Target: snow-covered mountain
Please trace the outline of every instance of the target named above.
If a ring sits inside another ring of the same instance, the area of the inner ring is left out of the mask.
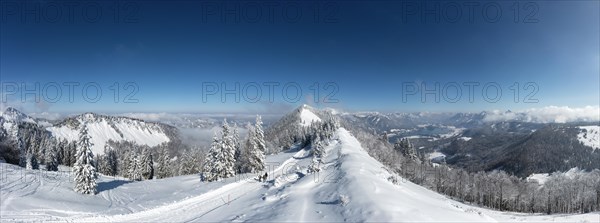
[[[333,116],[330,111],[317,109],[307,105],[301,105],[272,124],[265,130],[265,136],[275,148],[271,148],[267,153],[278,152],[289,148],[297,141],[301,141],[297,137],[301,135],[302,128],[308,127],[314,122],[319,122]]]
[[[299,109],[300,123],[301,126],[308,126],[312,123],[315,122],[319,122],[322,120],[310,110],[312,109],[307,105],[302,105],[301,109]]]
[[[110,140],[117,142],[128,141],[140,145],[156,146],[162,143],[166,143],[174,140],[178,140],[178,132],[176,128],[168,125],[155,122],[150,122],[132,118],[103,115],[92,113],[87,113],[67,118],[53,124],[45,120],[33,118],[14,108],[10,107],[0,114],[0,142],[6,141],[13,144],[21,139],[23,141],[29,141],[34,139],[23,140],[23,133],[38,132],[34,134],[28,134],[28,137],[35,136],[40,137],[41,135],[61,140],[74,141],[78,140],[79,129],[84,122],[87,125],[93,146],[92,151],[96,154],[103,154],[105,144]]]
[[[460,203],[403,179],[378,161],[370,156],[365,147],[346,128],[338,128],[324,150],[320,173],[308,173],[308,167],[312,158],[310,148],[293,147],[286,152],[267,156],[269,179],[264,183],[257,182],[252,174],[243,175],[217,182],[202,182],[197,175],[193,175],[131,183],[125,179],[100,176],[97,195],[81,195],[73,191],[71,175],[66,172],[53,172],[49,174],[40,174],[7,164],[1,164],[4,180],[0,182],[0,208],[2,221],[47,221],[136,222],[159,221],[177,222],[188,221],[399,221],[436,221],[481,222],[514,221],[595,221],[598,217],[597,213],[578,215],[536,215],[504,213]],[[107,139],[132,140],[141,143],[168,135],[161,124],[134,119],[87,113],[66,119],[48,129],[54,136],[75,137],[79,126],[85,123],[90,130],[90,135],[100,143]],[[328,120],[330,113],[318,110],[308,106],[301,106],[274,124],[271,131],[274,137],[285,137],[293,135],[288,133],[296,131],[302,132],[310,123]],[[456,135],[460,142],[468,143],[479,139]],[[34,178],[22,177],[33,174]]]
[[[566,215],[543,215],[510,213],[495,211],[462,203],[412,183],[387,170],[385,166],[370,156],[353,134],[344,128],[338,128],[324,150],[321,172],[311,173],[307,172],[312,157],[309,148],[298,148],[266,157],[268,176],[267,182],[257,182],[252,173],[214,182],[201,182],[197,174],[157,180],[133,182],[123,179],[100,176],[97,195],[82,195],[72,191],[73,183],[64,172],[41,174],[6,164],[1,164],[4,180],[0,181],[0,208],[2,221],[65,221],[88,222],[192,222],[206,221],[211,222],[231,221],[274,222],[288,221],[299,222],[314,221],[337,222],[347,221],[358,222],[368,221],[391,222],[407,221],[412,222],[540,222],[547,221],[570,222],[597,222],[600,218],[597,213]],[[316,117],[325,120],[314,109],[301,107],[291,113],[286,121],[296,118],[294,123],[296,128]]]
[[[5,111],[1,112],[0,111],[0,116],[4,121],[9,122],[15,123],[19,122],[23,122],[36,123],[35,119],[27,115],[12,107],[8,107]]]
[[[33,121],[33,120],[17,110],[11,107],[9,107],[4,111],[0,111],[0,136],[1,136],[12,139],[16,139],[17,135],[18,127],[18,123],[22,120],[24,120]]]
[[[28,123],[34,125],[38,125],[35,119],[27,115],[12,107],[8,107],[5,111],[0,111],[0,139],[5,138],[12,140],[16,140],[18,137],[18,129],[20,123]]]
[[[164,124],[149,122],[137,119],[122,117],[109,116],[92,113],[83,114],[68,118],[57,124],[46,129],[51,132],[53,136],[59,139],[64,139],[68,141],[75,141],[79,139],[79,130],[83,124],[87,126],[90,139],[93,144],[92,151],[95,154],[103,154],[104,147],[109,140],[117,142],[122,141],[128,141],[140,145],[156,146],[160,144],[169,142],[177,133],[175,128]]]

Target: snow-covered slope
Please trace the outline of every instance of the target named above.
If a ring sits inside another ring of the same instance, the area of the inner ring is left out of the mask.
[[[19,123],[30,123],[36,125],[36,121],[31,117],[23,113],[12,107],[8,107],[5,111],[0,111],[0,136],[6,134],[7,137],[16,141],[18,137],[18,127]]]
[[[580,126],[578,127],[582,130],[581,131],[578,135],[578,140],[586,146],[592,147],[595,151],[595,149],[600,149],[600,126]]]
[[[36,121],[31,117],[21,112],[14,108],[10,107],[8,107],[5,111],[1,112],[0,111],[0,116],[2,116],[6,122],[23,122],[36,123]]]
[[[95,154],[103,154],[105,144],[110,140],[117,141],[130,141],[140,145],[156,146],[162,143],[170,141],[167,125],[164,125],[130,118],[106,116],[92,113],[88,113],[70,118],[57,125],[47,128],[52,134],[56,138],[72,141],[78,140],[79,129],[82,123],[86,124],[93,144],[92,151]]]
[[[269,178],[267,183],[261,183],[253,180],[253,174],[211,183],[200,182],[199,176],[193,175],[157,180],[133,182],[105,177],[100,178],[98,195],[81,195],[72,191],[73,185],[68,172],[50,173],[26,170],[7,164],[0,164],[3,179],[0,183],[0,220],[5,221],[51,220],[85,222],[130,222],[244,221],[258,222],[311,221],[340,222],[344,221],[427,222],[517,222],[528,221],[541,222],[545,221],[568,222],[598,222],[600,215],[596,213],[577,215],[539,215],[504,213],[471,206],[450,199],[400,178],[397,184],[387,179],[398,177],[386,171],[385,167],[370,156],[351,133],[341,127],[336,132],[335,138],[325,150],[321,172],[310,174],[305,170],[311,159],[310,151],[304,149],[267,156]]]
[[[311,111],[309,109],[307,105],[303,105],[300,111],[300,120],[301,120],[300,124],[303,126],[309,126],[311,123],[316,122],[320,122],[321,120],[320,118]]]

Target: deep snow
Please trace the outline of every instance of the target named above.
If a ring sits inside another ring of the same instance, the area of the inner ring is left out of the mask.
[[[592,147],[595,151],[595,149],[600,149],[600,126],[580,126],[578,127],[582,130],[581,131],[578,135],[578,140],[586,146]]]
[[[125,122],[124,120],[111,122],[104,118],[97,118],[99,119],[86,123],[90,140],[93,144],[91,149],[94,154],[104,154],[104,147],[109,140],[118,141],[128,141],[133,142],[139,145],[147,145],[151,147],[156,146],[162,143],[170,141],[169,137],[165,134],[163,130],[157,127],[138,120],[128,120]],[[56,126],[48,127],[47,130],[51,132],[53,136],[59,139],[65,139],[69,141],[74,141],[79,139],[79,129],[73,128],[64,124],[63,126]],[[91,119],[93,117],[85,117]],[[88,116],[91,114],[85,114]]]
[[[269,179],[264,183],[255,181],[253,174],[211,183],[201,182],[198,174],[158,180],[134,182],[103,176],[99,179],[99,193],[95,195],[80,195],[73,191],[72,177],[65,171],[56,173],[34,170],[27,170],[8,164],[0,164],[1,221],[50,220],[86,222],[161,221],[175,222],[192,221],[353,221],[466,222],[515,222],[519,221],[600,222],[600,215],[596,213],[576,215],[538,215],[498,212],[461,203],[399,178],[399,183],[395,184],[387,180],[391,176],[397,177],[387,171],[384,166],[368,155],[351,133],[341,127],[336,133],[336,138],[325,149],[326,153],[323,159],[322,171],[317,174],[307,174],[306,167],[310,162],[310,152],[304,149],[267,156]]]

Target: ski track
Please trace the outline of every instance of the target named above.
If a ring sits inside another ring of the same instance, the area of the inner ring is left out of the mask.
[[[180,182],[185,184],[181,187],[166,191],[174,194],[182,193],[188,197],[168,198],[169,194],[154,196],[138,193],[131,188],[151,193],[164,190],[153,190],[153,186],[163,182],[148,182],[123,189],[107,189],[99,193],[96,200],[86,197],[82,197],[91,208],[84,209],[70,206],[74,203],[60,203],[62,210],[51,206],[32,206],[28,203],[24,204],[20,198],[33,194],[35,198],[48,199],[42,195],[50,191],[60,193],[62,182],[43,181],[59,179],[54,176],[40,175],[38,171],[26,170],[33,175],[18,175],[11,169],[2,169],[1,174],[13,174],[15,180],[8,181],[4,180],[0,181],[2,199],[0,205],[2,212],[0,217],[1,221],[32,222],[58,221],[63,222],[187,222],[210,221],[280,221],[309,222],[322,221],[326,222],[353,221],[389,221],[502,222],[532,221],[581,222],[600,222],[600,215],[596,213],[578,216],[562,215],[545,216],[493,211],[460,203],[408,182],[398,185],[385,180],[390,173],[364,151],[356,139],[343,128],[337,132],[338,138],[325,147],[320,173],[307,174],[307,164],[311,155],[307,149],[282,154],[274,160],[282,163],[267,166],[269,177],[266,183],[260,183],[252,179],[229,178],[215,184],[191,183],[190,176],[166,182]],[[159,202],[166,198],[166,203],[158,203],[152,198],[158,198]],[[350,199],[342,204],[342,195]],[[197,190],[190,186],[208,187]],[[26,208],[21,210],[19,204]],[[71,184],[65,180],[64,184]]]
[[[69,221],[86,222],[121,222],[125,221],[140,222],[154,221],[167,222],[181,221],[185,222],[196,221],[206,214],[223,207],[249,193],[260,189],[263,186],[255,181],[241,180],[242,181],[230,183],[218,188],[195,197],[189,198],[178,202],[124,215],[113,215],[91,216],[77,219],[69,219]],[[296,162],[296,156],[303,155],[306,151],[302,149],[299,151],[276,168],[270,172],[269,176],[273,178],[281,176],[283,168]],[[191,217],[185,213],[194,213],[194,217]]]

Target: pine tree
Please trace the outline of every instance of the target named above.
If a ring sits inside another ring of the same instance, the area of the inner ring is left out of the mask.
[[[130,174],[129,176],[130,170],[132,157],[131,156],[132,151],[125,151],[124,154],[124,158],[121,163],[123,164],[119,166],[119,169],[120,175],[126,178],[130,178]]]
[[[94,161],[94,157],[91,148],[93,145],[90,141],[86,124],[83,123],[79,133],[79,138],[76,156],[77,159],[73,167],[73,171],[75,176],[75,191],[84,194],[95,194],[97,185],[96,181],[97,175],[95,166]]]
[[[64,149],[63,141],[61,140],[57,140],[56,145],[56,149],[57,160],[59,165],[62,164],[64,165],[63,161]]]
[[[68,141],[63,139],[60,143],[59,145],[62,147],[62,153],[61,157],[62,159],[61,163],[64,165],[71,166],[70,159],[71,155]]]
[[[34,154],[30,152],[27,152],[26,157],[26,169],[31,170],[35,169],[39,169],[38,163],[36,158]]]
[[[219,179],[219,174],[222,170],[222,164],[217,161],[219,154],[220,156],[221,150],[221,144],[216,134],[215,134],[208,153],[206,156],[203,169],[203,178],[204,180],[209,182],[214,181]]]
[[[17,147],[19,151],[19,166],[24,167],[26,167],[28,158],[27,157],[27,152],[25,148],[23,140],[20,138],[18,138],[17,143]]]
[[[262,126],[263,122],[262,124],[261,116],[257,115],[256,119],[255,128],[254,135],[255,133],[255,142],[258,150],[262,151],[264,153],[266,150],[266,146],[264,136],[264,132]]]
[[[45,160],[46,170],[49,171],[58,171],[58,152],[56,147],[51,147],[47,149],[46,150],[46,155]]]
[[[240,137],[238,132],[238,128],[236,123],[234,123],[232,134],[232,143],[236,150],[238,150],[240,146]]]
[[[240,173],[252,172],[256,172],[253,170],[252,163],[252,152],[255,148],[254,143],[254,127],[249,123],[248,123],[246,128],[248,129],[248,133],[245,139],[244,138],[244,143],[240,150],[240,154],[236,157],[236,161],[239,165]]]
[[[234,123],[232,139],[233,139],[233,144],[235,148],[235,152],[234,157],[235,161],[234,170],[237,173],[242,173],[242,168],[243,164],[242,159],[243,149],[240,142],[237,124]]]
[[[129,175],[129,179],[136,181],[141,181],[142,179],[142,171],[143,166],[139,157],[136,152],[131,152],[130,155],[128,177]]]
[[[322,158],[324,154],[324,150],[319,136],[317,135],[313,141],[313,145],[311,146],[312,152],[313,157],[310,164],[308,168],[308,172],[319,172],[320,170],[320,165],[322,162]]]
[[[203,169],[203,178],[207,181],[213,181],[234,176],[236,172],[235,170],[236,164],[236,147],[234,137],[226,120],[224,120],[222,127],[221,137],[220,139],[215,135],[209,151],[206,157]]]
[[[113,176],[117,175],[118,167],[118,160],[116,151],[110,146],[111,145],[106,144],[105,149],[105,156],[104,156],[106,167],[106,174]]]
[[[221,143],[221,150],[222,156],[219,156],[218,162],[223,162],[223,169],[220,174],[222,178],[226,178],[231,177],[235,175],[235,151],[236,149],[234,143],[232,134],[229,126],[226,120],[224,120],[222,128]]]
[[[317,157],[320,161],[324,155],[324,150],[322,141],[318,138],[317,139],[312,147],[313,152],[313,156]]]
[[[171,176],[171,170],[170,157],[166,148],[167,147],[162,147],[159,154],[158,161],[157,178],[162,179],[162,178],[166,178]]]
[[[142,175],[144,179],[152,179],[154,176],[154,163],[152,155],[149,151],[148,153],[147,147],[142,150],[141,161]]]
[[[250,139],[248,151],[250,171],[254,173],[259,172],[264,170],[265,163],[265,151],[266,149],[264,137],[264,132],[262,129],[262,124],[261,117],[257,115],[255,124],[254,128],[249,129],[248,138]]]
[[[316,156],[313,156],[310,163],[307,171],[310,173],[319,172],[320,170],[320,162],[317,158]]]
[[[72,166],[73,166],[77,160],[77,156],[76,158],[77,152],[77,143],[74,141],[73,141],[69,143],[69,164],[67,165]],[[90,147],[91,149],[91,146]]]

